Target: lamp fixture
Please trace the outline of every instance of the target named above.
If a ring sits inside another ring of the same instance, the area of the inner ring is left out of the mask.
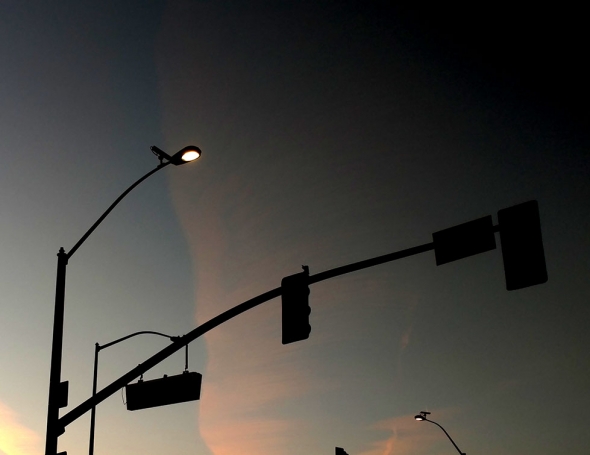
[[[416,419],[414,420],[421,421],[428,420],[426,416],[430,414],[430,412],[425,411],[421,411],[419,414],[414,417]]]
[[[165,159],[168,162],[163,164],[173,164],[177,166],[193,161],[197,159],[201,156],[202,152],[198,147],[191,145],[185,147],[172,156],[168,155],[168,154],[156,146],[152,146],[150,149],[160,160],[161,165]]]

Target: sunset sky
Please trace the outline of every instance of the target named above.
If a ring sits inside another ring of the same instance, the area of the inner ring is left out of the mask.
[[[154,144],[171,154],[191,143],[200,147],[204,156],[194,164],[167,168],[140,185],[115,209],[68,263],[62,377],[70,382],[69,410],[91,395],[94,347],[143,329],[179,336],[227,309],[279,286],[282,278],[309,266],[311,274],[433,241],[431,233],[490,214],[497,224],[497,211],[535,198],[539,204],[549,282],[515,292],[506,290],[500,249],[437,267],[433,251],[311,285],[311,334],[309,340],[282,346],[280,299],[271,300],[211,331],[190,345],[190,369],[204,375],[200,401],[129,413],[119,392],[97,407],[96,455],[162,454],[173,455],[323,455],[343,446],[349,455],[442,455],[456,452],[437,426],[412,419],[420,410],[445,427],[464,453],[486,455],[587,455],[590,444],[590,278],[590,163],[588,125],[587,27],[579,10],[438,6],[427,10],[398,8],[385,1],[70,1],[8,0],[0,3],[0,307],[0,455],[41,455],[44,448],[57,251],[70,248],[128,186],[159,164],[148,148]],[[169,344],[167,339],[146,334],[100,352],[99,389]],[[70,425],[58,443],[70,455],[88,453],[89,414]],[[183,372],[183,351],[145,374],[145,380]]]

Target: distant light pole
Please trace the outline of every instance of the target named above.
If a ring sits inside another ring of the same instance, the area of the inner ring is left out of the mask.
[[[98,364],[98,355],[100,351],[107,348],[133,337],[145,334],[158,335],[167,338],[171,341],[175,341],[181,337],[167,335],[159,332],[151,331],[139,331],[100,346],[99,343],[95,343],[94,369],[93,374],[93,383],[92,396],[96,396],[97,386]],[[91,410],[90,436],[89,439],[89,455],[93,455],[94,451],[94,438],[95,430],[96,410],[96,406],[93,406]],[[188,370],[188,344],[186,348],[185,367],[185,371]]]
[[[45,455],[57,455],[58,437],[65,432],[65,428],[59,424],[59,409],[68,405],[68,381],[61,382],[61,374],[63,335],[65,289],[66,267],[70,258],[120,201],[132,190],[147,178],[170,164],[181,165],[195,160],[201,156],[201,151],[198,147],[192,146],[185,147],[171,157],[156,146],[152,146],[151,151],[160,159],[160,164],[154,169],[143,176],[122,193],[79,240],[67,254],[64,249],[60,248],[58,256],[53,333],[52,338],[52,348],[51,359],[46,438]]]
[[[446,435],[457,450],[458,451],[460,455],[466,455],[465,453],[461,452],[461,451],[447,432],[441,425],[436,422],[433,421],[428,419],[427,417],[430,413],[431,412],[421,411],[419,414],[414,417],[417,421],[427,421],[432,423],[438,426]]]

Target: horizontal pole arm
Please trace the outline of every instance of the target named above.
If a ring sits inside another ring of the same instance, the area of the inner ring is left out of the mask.
[[[434,249],[434,243],[429,243],[388,254],[350,264],[332,269],[313,275],[309,276],[308,283],[311,284],[366,268],[378,265],[429,251]]]

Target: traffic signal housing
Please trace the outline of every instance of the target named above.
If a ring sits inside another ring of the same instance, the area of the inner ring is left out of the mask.
[[[507,290],[515,290],[543,283],[548,280],[541,231],[538,204],[535,199],[521,204],[498,211],[498,217],[500,236]]]
[[[281,282],[282,310],[282,344],[287,344],[303,340],[308,338],[311,331],[311,326],[309,322],[309,317],[311,310],[309,303],[309,296],[310,292],[308,284],[309,270],[307,266],[303,266],[304,271],[300,273],[285,277]]]
[[[346,451],[343,448],[337,447],[335,449],[335,455],[348,455]]]

